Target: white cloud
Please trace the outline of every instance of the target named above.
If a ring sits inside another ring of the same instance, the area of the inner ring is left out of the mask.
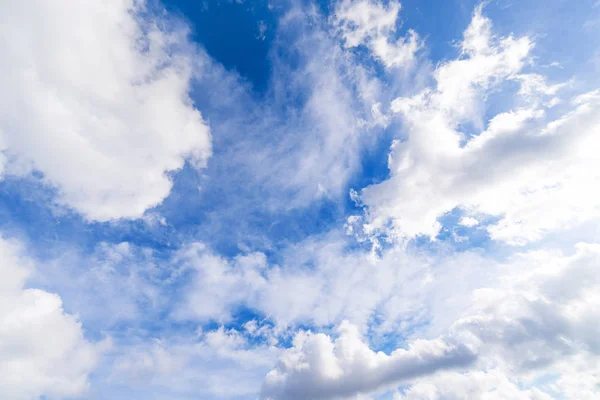
[[[151,398],[191,398],[251,396],[266,373],[262,395],[266,398],[361,398],[406,384],[398,398],[592,399],[598,396],[600,282],[596,273],[600,252],[598,245],[580,245],[574,255],[533,250],[500,263],[475,252],[451,253],[440,244],[439,254],[417,254],[421,249],[397,246],[372,235],[392,224],[392,233],[404,238],[438,233],[438,217],[455,208],[462,208],[461,226],[484,226],[495,240],[522,245],[561,229],[600,216],[596,190],[600,93],[592,91],[567,102],[556,97],[566,84],[548,84],[544,76],[526,71],[534,44],[528,38],[494,37],[491,22],[477,9],[461,43],[459,59],[439,64],[433,74],[435,86],[385,106],[382,84],[357,63],[348,48],[364,45],[388,68],[409,64],[420,44],[416,34],[397,39],[399,2],[345,1],[339,3],[332,21],[347,50],[319,25],[319,17],[290,12],[281,22],[281,45],[293,48],[297,70],[286,64],[273,78],[274,87],[265,104],[238,103],[232,117],[229,90],[246,97],[233,74],[226,74],[210,60],[198,59],[200,73],[211,71],[221,90],[214,95],[226,131],[222,172],[243,202],[223,196],[225,206],[247,208],[246,188],[265,184],[267,196],[256,196],[263,208],[304,206],[309,198],[342,192],[359,165],[367,128],[392,125],[387,109],[402,116],[410,136],[394,143],[390,157],[391,178],[356,195],[368,208],[366,217],[350,217],[347,229],[361,241],[373,240],[372,253],[337,232],[308,238],[275,254],[279,266],[257,251],[226,259],[199,242],[189,244],[168,261],[126,243],[99,245],[84,269],[61,266],[73,256],[80,265],[84,257],[67,255],[48,265],[40,280],[60,293],[66,304],[102,329],[127,321],[126,343],[119,343],[93,389],[96,398],[132,398],[124,391]],[[0,67],[0,83],[11,89],[16,101],[0,103],[0,166],[6,174],[25,174],[37,168],[58,191],[59,200],[95,220],[140,216],[170,192],[170,181],[163,173],[179,169],[186,158],[201,166],[210,152],[208,130],[187,97],[191,68],[186,33],[165,20],[142,20],[140,2],[87,5],[39,2],[38,8],[58,18],[42,18],[30,27],[21,20],[32,11],[12,1],[0,25],[21,34],[0,49],[12,61]],[[0,387],[6,383],[16,398],[82,395],[99,350],[84,339],[80,322],[62,309],[60,296],[24,287],[28,265],[12,244],[0,243],[0,353]],[[252,320],[237,328],[178,335],[169,329],[188,329],[190,321],[229,323],[242,305],[264,316],[268,324]],[[482,122],[485,97],[512,84],[518,106]],[[337,337],[299,330],[292,347],[282,352],[280,334],[301,324],[312,324],[316,333],[338,324]],[[387,333],[401,337],[405,346],[387,354],[373,350]],[[481,133],[474,137],[460,131],[472,124]],[[15,359],[26,371],[14,381]],[[148,225],[163,223],[157,216],[144,215]],[[161,332],[141,332],[149,320]],[[251,179],[228,180],[242,169]],[[485,227],[486,213],[501,219]],[[64,26],[81,34],[69,35]]]
[[[239,257],[231,262],[213,253],[203,243],[194,243],[189,245],[179,253],[177,259],[182,261],[190,268],[195,269],[194,283],[189,287],[185,305],[183,309],[178,310],[178,316],[185,318],[193,318],[205,321],[212,320],[218,320],[226,323],[231,317],[231,309],[238,304],[251,301],[255,296],[255,292],[266,285],[266,281],[261,272],[266,268],[266,257],[261,252]]]
[[[369,253],[362,250],[347,251],[348,242],[335,231],[327,236],[312,237],[283,251],[281,265],[268,264],[265,254],[255,253],[238,256],[230,260],[217,256],[203,244],[191,244],[181,251],[177,259],[183,263],[184,267],[194,269],[194,274],[185,296],[185,301],[177,312],[177,316],[185,319],[229,321],[233,310],[241,304],[252,308],[267,316],[280,327],[294,326],[299,323],[307,323],[322,326],[337,324],[346,318],[364,329],[373,314],[385,303],[396,301],[398,305],[382,311],[390,321],[397,322],[398,318],[414,312],[421,299],[417,293],[421,286],[426,284],[429,268],[426,260],[397,249],[387,251],[380,261],[373,259]]]
[[[496,37],[491,34],[491,22],[481,14],[482,8],[478,6],[461,44],[461,57],[438,66],[434,73],[436,87],[425,90],[412,97],[400,97],[392,102],[392,110],[401,115],[408,132],[408,139],[394,142],[389,158],[390,180],[363,189],[359,198],[367,208],[369,220],[365,230],[374,234],[383,230],[401,238],[411,238],[421,234],[435,237],[440,229],[439,217],[455,208],[461,208],[468,214],[487,214],[500,217],[499,221],[487,227],[492,238],[515,245],[521,245],[541,239],[547,233],[574,226],[599,216],[597,185],[591,184],[599,179],[596,155],[600,146],[595,134],[600,123],[598,109],[600,102],[597,91],[577,97],[562,109],[563,115],[553,119],[547,107],[556,106],[555,94],[563,85],[548,85],[540,75],[522,73],[534,44],[527,38]],[[461,127],[480,124],[483,104],[491,90],[502,90],[511,81],[521,85],[514,102],[522,105],[492,117],[486,129],[478,135],[470,137],[461,132]]]
[[[194,51],[188,42],[186,29],[163,17],[153,17],[144,1],[132,0],[87,3],[66,1],[38,1],[26,3],[12,0],[4,3],[0,19],[0,36],[7,38],[0,46],[0,86],[4,89],[0,105],[0,149],[8,160],[4,173],[22,175],[34,170],[41,171],[45,181],[57,188],[58,200],[92,220],[141,217],[145,210],[160,203],[169,194],[172,184],[166,173],[180,169],[188,159],[196,167],[203,166],[211,152],[210,132],[187,94],[192,73],[190,56]]]
[[[552,251],[531,251],[517,256],[497,269],[498,276],[474,289],[460,290],[457,280],[447,280],[444,285],[454,288],[455,295],[444,296],[444,302],[451,306],[457,296],[470,297],[457,315],[450,306],[437,309],[439,313],[449,312],[455,319],[447,324],[446,334],[435,339],[416,339],[426,335],[426,331],[413,332],[407,350],[399,349],[388,355],[371,351],[354,326],[342,323],[337,340],[333,341],[326,335],[299,333],[294,345],[283,354],[278,364],[265,379],[262,395],[266,398],[346,398],[389,390],[391,384],[404,382],[410,386],[405,395],[407,399],[473,398],[540,398],[591,399],[598,395],[600,349],[598,320],[600,280],[596,271],[600,258],[600,245],[579,244],[571,257]],[[445,350],[424,354],[415,350],[420,348]],[[419,353],[418,362],[410,361],[412,351]],[[444,371],[448,368],[458,369],[457,373]],[[438,288],[430,286],[429,293],[433,294]],[[398,365],[393,361],[398,356]]]
[[[84,394],[88,388],[88,376],[96,365],[101,347],[89,342],[84,338],[81,324],[75,316],[63,312],[61,299],[58,295],[35,289],[24,288],[25,282],[32,269],[32,264],[22,254],[22,250],[16,243],[0,238],[0,385],[3,397],[16,400],[25,400],[45,396],[49,398],[62,398]]]
[[[358,394],[377,391],[399,382],[426,373],[431,373],[439,369],[465,366],[474,360],[474,356],[468,348],[447,343],[442,339],[414,341],[408,348],[396,350],[389,355],[372,351],[362,339],[358,330],[354,325],[344,322],[338,329],[339,337],[332,342],[330,336],[301,331],[295,336],[293,346],[282,355],[276,367],[266,376],[261,395],[264,399],[330,399],[354,397]]]
[[[479,224],[479,221],[476,219],[472,217],[462,217],[459,221],[459,225],[462,225],[467,227],[471,227],[475,226]]]
[[[180,316],[194,320],[232,322],[231,313],[242,305],[266,316],[275,326],[267,343],[278,344],[277,336],[299,324],[310,324],[318,331],[339,323],[338,339],[301,331],[293,347],[288,349],[265,381],[263,395],[267,398],[343,398],[382,392],[401,382],[414,387],[403,395],[428,399],[422,393],[460,397],[462,393],[493,393],[501,398],[531,398],[593,398],[599,371],[593,368],[600,354],[600,333],[596,324],[600,283],[594,272],[600,259],[600,245],[578,245],[574,255],[568,256],[552,250],[537,250],[515,255],[502,262],[471,252],[438,256],[412,255],[410,250],[400,247],[383,249],[375,259],[365,250],[348,250],[348,242],[333,233],[329,236],[312,238],[281,251],[282,266],[269,264],[262,253],[254,253],[229,259],[217,256],[204,245],[195,243],[182,250],[175,261],[182,268],[195,270]],[[389,334],[405,337],[407,347],[388,356],[369,349],[366,333],[373,344]],[[411,349],[420,349],[438,349],[418,358],[424,364],[420,370],[412,360]],[[260,331],[255,321],[250,321],[244,330],[251,336]],[[451,385],[463,378],[472,382],[472,386]],[[453,373],[437,371],[446,368],[457,369]],[[351,352],[345,344],[349,341]]]
[[[344,0],[336,4],[332,22],[342,39],[346,48],[351,48],[363,45],[368,47],[373,54],[377,58],[388,68],[406,66],[411,64],[417,52],[421,46],[418,36],[414,31],[410,30],[407,36],[402,38],[395,38],[398,16],[401,6],[398,1],[391,1],[386,5],[379,1],[365,0]]]
[[[274,59],[274,95],[272,105],[275,111],[300,102],[301,107],[293,106],[294,111],[282,121],[280,126],[260,128],[277,132],[281,139],[269,152],[266,159],[261,160],[260,176],[280,191],[284,188],[290,191],[283,196],[286,206],[304,206],[315,198],[326,196],[333,198],[344,194],[348,180],[360,170],[360,152],[374,140],[365,133],[383,122],[384,117],[377,114],[377,103],[381,94],[381,82],[340,47],[337,40],[328,29],[319,13],[296,9],[290,12],[280,21],[278,36],[289,40],[279,49],[285,54],[290,46],[298,58],[298,65],[291,66],[288,58]],[[281,171],[275,177],[272,170]],[[256,151],[261,154],[265,151],[261,148]]]
[[[279,354],[279,348],[265,344],[250,344],[247,336],[237,330],[220,327],[215,330],[200,333],[196,336],[173,336],[155,339],[130,346],[124,346],[109,366],[108,379],[109,385],[125,384],[136,390],[137,395],[145,393],[152,394],[165,393],[165,398],[224,398],[243,397],[255,393],[262,379]],[[117,392],[111,394],[111,398],[124,398]]]
[[[32,290],[42,295],[31,300],[49,302],[54,309],[49,324],[58,319],[62,301],[67,309],[77,310],[77,318],[67,314],[61,316],[65,321],[74,325],[70,333],[68,324],[62,331],[56,333],[56,341],[66,348],[74,333],[81,332],[79,320],[84,321],[87,332],[111,334],[111,346],[98,361],[96,345],[86,344],[93,352],[93,372],[92,377],[82,376],[79,382],[72,382],[74,395],[80,395],[85,388],[85,398],[99,398],[124,399],[150,396],[157,399],[228,398],[256,393],[264,376],[275,362],[278,353],[277,340],[270,325],[251,320],[243,330],[221,328],[195,334],[186,331],[174,332],[171,324],[181,322],[166,318],[177,295],[173,292],[186,280],[186,267],[180,268],[183,255],[167,261],[159,258],[153,250],[124,243],[115,244],[101,243],[89,254],[82,254],[73,248],[56,248],[56,258],[35,263],[38,271],[27,280],[31,285],[43,287],[47,290],[59,293],[62,297],[38,290]],[[199,260],[206,269],[205,274],[212,273],[212,278],[207,277],[206,293],[194,293],[194,301],[211,300],[198,306],[203,310],[197,317],[203,320],[210,318],[228,320],[227,296],[233,296],[238,288],[224,284],[218,270],[217,256],[198,250],[200,244],[193,244],[188,250],[195,249],[204,256]],[[62,370],[77,372],[77,358],[85,355],[84,342],[65,352],[63,358],[73,357],[72,370],[64,367],[63,359],[47,361],[58,374]],[[10,279],[21,282],[26,276],[25,269],[15,269],[5,277],[0,268],[0,286],[15,287]],[[41,353],[54,336],[54,328],[51,326],[34,334]],[[10,315],[29,314],[34,307],[14,306],[9,301]],[[252,255],[237,260],[237,265],[242,269],[252,270]],[[0,342],[3,338],[2,333],[3,307],[6,303],[0,302]],[[46,385],[42,392],[48,396],[55,394]],[[0,345],[0,360],[5,356]],[[153,330],[144,329],[150,323]],[[69,393],[54,396],[62,398]],[[33,329],[23,326],[26,332]]]
[[[404,395],[398,393],[394,396],[394,400],[449,400],[472,399],[501,400],[552,400],[552,397],[536,388],[526,389],[521,388],[513,382],[502,372],[494,370],[488,372],[480,371],[464,373],[452,372],[446,372],[428,378],[410,387]]]

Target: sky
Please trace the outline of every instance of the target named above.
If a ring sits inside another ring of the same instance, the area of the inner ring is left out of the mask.
[[[68,0],[4,0],[0,5],[0,347],[0,392],[5,400],[56,399],[187,399],[583,400],[600,398],[600,3],[595,0],[255,0],[115,0],[91,2]]]

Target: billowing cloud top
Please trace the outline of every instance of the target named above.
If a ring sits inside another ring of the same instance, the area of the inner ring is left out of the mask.
[[[0,47],[2,100],[0,106],[0,143],[4,151],[4,174],[24,175],[39,170],[45,181],[56,188],[59,202],[71,207],[89,219],[102,221],[121,218],[140,218],[146,209],[158,205],[169,193],[172,183],[167,173],[182,168],[186,159],[199,167],[204,166],[211,150],[209,129],[189,97],[190,79],[193,72],[194,47],[187,42],[187,31],[174,21],[154,17],[143,1],[123,0],[91,5],[85,2],[60,1],[26,3],[15,1],[4,2],[0,25],[4,39]]]
[[[84,392],[88,385],[88,375],[94,368],[102,351],[102,346],[91,344],[84,337],[80,322],[74,316],[64,312],[61,299],[58,295],[37,289],[24,289],[24,283],[32,268],[31,261],[22,255],[23,250],[16,243],[0,238],[0,301],[0,385],[4,397],[17,400],[37,398],[42,394],[56,398],[70,397]]]

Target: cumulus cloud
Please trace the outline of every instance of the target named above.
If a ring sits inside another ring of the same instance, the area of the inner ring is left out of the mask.
[[[595,244],[578,244],[574,255],[568,256],[552,251],[532,251],[515,256],[513,260],[501,267],[501,273],[487,286],[482,286],[463,294],[470,297],[466,307],[447,328],[445,335],[432,339],[413,339],[408,341],[408,348],[396,350],[389,355],[373,352],[361,338],[356,327],[342,322],[336,341],[323,334],[299,333],[292,347],[283,354],[278,364],[266,377],[262,392],[264,398],[346,398],[389,390],[389,386],[409,379],[408,388],[399,398],[428,399],[497,396],[492,398],[565,398],[570,399],[595,398],[600,377],[600,371],[597,367],[600,354],[598,316],[598,296],[600,281],[595,271],[600,260],[600,246]],[[457,372],[442,371],[453,367]],[[469,385],[458,384],[468,379]],[[422,352],[416,349],[438,350]],[[446,302],[455,301],[451,296]]]
[[[464,366],[474,361],[474,356],[468,348],[447,343],[441,339],[428,341],[422,340],[411,343],[407,349],[398,349],[388,355],[382,352],[373,352],[362,339],[357,328],[345,321],[338,329],[339,337],[332,341],[328,335],[299,332],[294,339],[293,347],[283,354],[276,367],[267,374],[261,394],[262,399],[329,399],[353,397],[361,393],[368,393],[383,389],[400,381],[441,369]]]
[[[232,262],[215,254],[202,243],[192,243],[180,252],[176,259],[195,271],[193,284],[189,287],[184,308],[178,311],[179,316],[186,318],[191,317],[206,321],[211,320],[218,320],[226,323],[231,317],[231,311],[233,307],[241,303],[252,301],[256,291],[262,287],[266,286],[266,281],[261,272],[266,269],[266,256],[260,252],[238,257]]]
[[[0,44],[0,83],[4,94],[0,103],[0,148],[4,174],[26,175],[32,171],[41,171],[44,181],[56,188],[57,200],[83,214],[87,219],[104,221],[119,218],[138,218],[148,209],[160,203],[169,193],[172,185],[168,173],[180,169],[188,159],[196,168],[204,166],[211,150],[209,129],[193,105],[188,93],[192,71],[190,55],[194,52],[187,40],[187,29],[163,16],[156,17],[145,1],[125,0],[87,4],[62,0],[53,2],[41,1],[25,4],[18,1],[4,2],[0,20],[0,34],[7,39]]]
[[[88,376],[96,365],[101,347],[84,339],[82,325],[75,316],[65,313],[62,307],[61,299],[58,295],[37,289],[25,288],[25,282],[33,268],[32,262],[22,255],[22,250],[18,244],[0,238],[0,385],[3,397],[17,400],[21,399],[26,400],[40,397],[59,398],[82,395],[88,388]]]
[[[341,37],[346,48],[352,48],[362,45],[367,47],[375,57],[379,60],[388,68],[406,66],[411,64],[417,51],[421,46],[418,35],[411,29],[406,37],[396,38],[397,20],[401,6],[398,1],[390,1],[387,5],[379,1],[365,0],[344,0],[336,4],[332,19],[332,23]]]
[[[410,399],[497,395],[501,398],[594,398],[600,372],[595,368],[600,352],[597,309],[600,282],[595,271],[600,260],[600,245],[579,244],[571,256],[552,250],[533,250],[512,256],[503,263],[473,252],[436,257],[411,255],[409,249],[398,247],[384,249],[376,259],[366,250],[349,250],[346,242],[334,235],[316,238],[284,250],[281,265],[270,264],[263,253],[250,253],[229,259],[217,255],[202,243],[193,243],[181,250],[172,262],[181,268],[181,276],[192,279],[184,294],[184,303],[177,309],[178,317],[203,322],[233,323],[232,314],[242,305],[264,316],[275,325],[268,334],[254,321],[247,322],[244,337],[263,335],[259,342],[281,347],[280,335],[301,324],[313,325],[316,332],[334,324],[339,326],[335,337],[301,330],[264,381],[262,392],[263,398],[352,398],[385,392],[402,383],[407,389],[397,394]],[[157,365],[166,356],[165,366],[189,372],[184,381],[188,388],[198,370],[205,368],[199,352],[195,361],[185,358],[207,343],[238,344],[230,348],[243,349],[250,365],[253,352],[262,348],[247,344],[240,331],[222,329],[201,335],[192,347],[167,344],[153,345],[123,362],[133,376],[148,376],[149,370],[162,371]],[[404,338],[405,347],[387,354],[373,350],[368,346],[389,334]],[[167,370],[151,378],[164,387],[178,387],[182,374]],[[242,385],[230,388],[250,394],[256,381],[254,376]],[[218,370],[210,374],[216,381],[227,375]],[[219,352],[219,357],[238,357],[228,351]],[[269,351],[272,356],[280,351],[273,348]],[[469,385],[453,384],[467,380]],[[210,391],[218,393],[217,383]]]
[[[396,140],[392,146],[389,158],[390,180],[364,188],[359,197],[368,210],[369,222],[365,228],[372,231],[385,230],[391,220],[389,233],[406,239],[421,235],[436,236],[440,228],[437,218],[456,208],[461,208],[467,213],[481,213],[500,217],[499,221],[487,227],[492,238],[515,245],[521,245],[540,239],[548,232],[563,229],[597,217],[599,209],[594,202],[598,195],[595,185],[588,184],[598,179],[595,154],[600,143],[595,137],[598,129],[598,91],[590,92],[572,99],[557,118],[551,118],[550,108],[557,103],[549,100],[559,89],[561,85],[549,85],[538,75],[521,73],[528,62],[533,44],[529,38],[497,37],[493,35],[490,20],[482,15],[482,7],[478,7],[460,45],[461,57],[438,65],[434,73],[436,85],[411,97],[399,97],[392,102],[391,109],[402,117],[408,133],[406,140]],[[511,82],[521,83],[521,90],[516,95],[522,105],[496,115],[490,120],[486,129],[476,135],[470,135],[460,130],[466,126],[479,124],[482,104],[492,88],[502,90]]]
[[[49,382],[40,389],[34,385],[31,390],[39,394],[14,398],[30,399],[42,394],[50,398],[60,398],[83,395],[87,398],[127,399],[132,396],[171,399],[236,397],[256,393],[264,376],[275,362],[279,351],[277,338],[271,325],[256,321],[248,321],[244,327],[210,329],[203,331],[196,326],[189,331],[172,332],[172,323],[181,323],[168,317],[176,297],[173,292],[188,280],[187,265],[182,266],[185,250],[170,260],[161,259],[154,250],[124,242],[117,244],[101,243],[90,253],[78,251],[74,248],[61,248],[55,258],[36,262],[36,273],[27,278],[27,284],[47,290],[27,289],[28,300],[0,302],[0,327],[4,325],[4,309],[15,326],[5,332],[27,338],[18,343],[34,347],[41,355],[32,354],[32,361],[22,365],[34,372],[48,367],[53,372],[41,371],[49,377],[35,377]],[[208,270],[213,267],[213,278],[207,278],[211,285],[196,288],[204,291],[191,299],[200,302],[201,313],[193,316],[203,321],[210,317],[215,320],[230,321],[226,316],[230,310],[227,298],[240,289],[222,284],[222,276],[215,276],[218,270],[217,257],[207,251],[199,261]],[[85,322],[86,332],[110,334],[110,348],[100,347],[76,336],[82,334],[80,319]],[[4,275],[0,267],[1,285],[14,288],[28,276],[26,268],[14,268]],[[7,338],[5,353],[0,349],[0,372],[17,365],[6,355],[17,340],[4,335],[0,329],[0,340]],[[51,383],[72,375],[72,389]],[[239,267],[252,268],[252,255],[239,261]],[[77,318],[62,311],[62,302],[67,310],[77,310]],[[194,248],[202,255],[201,244],[192,244],[187,251]],[[86,351],[89,351],[89,364],[84,364]],[[9,261],[8,253],[0,252],[0,256]],[[23,374],[21,385],[30,377]],[[5,300],[4,291],[0,288],[0,297]],[[47,350],[56,341],[56,349]],[[126,335],[122,333],[123,325],[127,327]],[[44,356],[56,351],[57,356]],[[220,298],[218,290],[226,290]],[[105,350],[99,359],[99,350]],[[13,246],[15,255],[19,248]],[[62,364],[71,362],[67,368]],[[48,292],[58,292],[60,296]]]

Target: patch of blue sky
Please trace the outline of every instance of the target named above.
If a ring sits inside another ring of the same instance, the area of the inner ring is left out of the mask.
[[[401,2],[400,20],[404,29],[414,29],[425,41],[425,51],[433,65],[455,57],[457,50],[456,44],[461,40],[463,32],[470,22],[474,7],[480,2],[476,0],[456,0],[450,1],[422,0],[406,0]]]
[[[217,60],[228,70],[237,72],[245,79],[252,83],[253,88],[259,93],[265,92],[268,88],[268,84],[271,72],[271,68],[268,55],[274,35],[278,13],[281,7],[272,7],[269,0],[260,0],[243,2],[228,0],[207,0],[203,1],[189,0],[165,0],[161,2],[168,11],[188,22],[191,28],[191,35],[192,39],[203,46],[211,57]]]
[[[56,255],[57,250],[66,247],[79,249],[85,252],[92,252],[99,242],[115,243],[128,242],[154,249],[158,253],[172,247],[171,237],[175,234],[170,227],[144,220],[120,221],[101,223],[86,221],[78,214],[55,203],[56,190],[35,177],[22,179],[8,176],[0,182],[0,227],[5,235],[16,237],[30,243],[29,249],[34,257],[46,259]]]
[[[547,1],[539,0],[530,0],[524,1],[504,0],[496,3],[491,1],[485,10],[494,23],[495,31],[504,36],[511,34],[518,36],[527,35],[535,39],[536,43],[535,55],[537,59],[536,64],[540,66],[548,66],[554,62],[559,62],[563,68],[551,69],[543,72],[551,79],[558,79],[575,74],[579,76],[588,63],[590,54],[595,54],[598,42],[598,35],[589,29],[589,22],[586,27],[586,21],[592,21],[600,16],[600,10],[595,0],[584,0],[578,1],[575,7],[572,1],[562,0]]]
[[[373,328],[378,326],[381,324],[386,322],[383,316],[374,315],[369,324],[371,328],[367,335],[368,342],[373,351],[379,352],[380,351],[389,354],[398,348],[406,349],[412,336],[418,332],[426,329],[430,324],[430,320],[417,320],[417,318],[410,318],[401,322],[406,326],[402,329],[395,329],[382,333]]]
[[[464,251],[475,248],[484,249],[492,242],[485,227],[497,221],[501,218],[492,216],[478,216],[477,225],[471,226],[460,225],[460,221],[465,215],[464,211],[458,208],[456,208],[437,219],[441,226],[440,231],[435,240],[450,244],[456,251]]]
[[[360,159],[363,167],[351,178],[341,196],[322,196],[300,207],[280,210],[267,205],[276,196],[278,201],[287,202],[286,198],[293,197],[295,192],[275,191],[255,176],[253,168],[266,169],[277,176],[291,171],[279,171],[272,165],[248,165],[254,154],[266,148],[276,150],[278,157],[284,158],[287,151],[297,151],[296,147],[279,149],[287,138],[301,135],[303,122],[302,109],[309,93],[303,85],[284,89],[283,97],[276,87],[262,100],[256,99],[251,88],[231,74],[216,66],[207,69],[208,76],[198,76],[192,95],[198,107],[212,126],[214,154],[207,169],[198,173],[187,167],[176,175],[172,193],[155,211],[166,218],[167,222],[177,227],[178,232],[187,232],[199,240],[208,240],[214,243],[219,251],[231,256],[241,247],[252,247],[267,252],[279,242],[297,241],[306,236],[321,233],[343,220],[347,210],[355,208],[347,193],[349,188],[380,181],[387,177],[386,153],[391,142],[391,135],[384,135],[362,151]],[[283,83],[298,68],[303,60],[294,60],[298,55],[277,52],[282,46],[278,46],[271,57],[278,68],[275,79]],[[306,27],[300,21],[294,29],[289,28],[279,34],[298,37]],[[219,83],[227,82],[215,87],[215,76],[220,76]],[[297,127],[285,125],[291,121],[296,121]]]
[[[380,183],[390,178],[390,172],[388,166],[388,156],[392,142],[398,138],[398,132],[401,128],[399,122],[394,120],[389,126],[373,134],[375,140],[367,147],[362,151],[360,159],[361,165],[360,172],[351,177],[348,183],[348,188],[358,191],[367,186]],[[348,195],[346,198],[347,203],[346,207],[350,210],[356,210],[357,206]]]
[[[315,201],[305,207],[279,211],[271,211],[265,207],[265,197],[270,195],[259,187],[250,187],[243,185],[243,178],[235,185],[236,180],[227,179],[226,172],[209,169],[207,179],[201,180],[202,187],[190,186],[190,175],[195,175],[195,171],[187,169],[183,171],[176,177],[174,187],[170,196],[155,210],[165,218],[169,225],[176,227],[177,236],[187,241],[195,240],[204,242],[220,254],[229,257],[250,251],[262,251],[268,256],[287,244],[299,241],[307,236],[321,233],[326,231],[343,220],[344,212],[337,203],[327,198]]]

